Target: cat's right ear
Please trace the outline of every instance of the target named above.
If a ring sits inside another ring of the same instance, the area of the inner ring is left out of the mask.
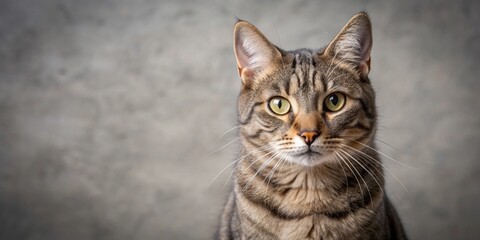
[[[371,59],[370,54],[372,46],[372,26],[368,14],[364,12],[361,12],[350,19],[350,20],[327,47],[325,51],[325,54],[338,59],[342,62],[352,67],[361,74],[368,75],[370,68]]]
[[[238,68],[238,72],[244,84],[249,85],[258,77],[269,72],[281,58],[281,53],[273,44],[269,42],[263,34],[253,25],[245,21],[240,20],[235,24],[234,31],[234,50]]]

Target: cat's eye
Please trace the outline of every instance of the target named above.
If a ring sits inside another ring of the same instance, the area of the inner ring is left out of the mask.
[[[274,98],[270,99],[268,106],[269,106],[270,110],[276,114],[281,115],[283,115],[289,112],[291,107],[290,102],[286,99],[282,97],[272,97]]]
[[[341,110],[342,108],[345,104],[345,95],[341,93],[337,92],[335,93],[333,93],[327,96],[324,101],[324,106],[328,111],[335,112]]]

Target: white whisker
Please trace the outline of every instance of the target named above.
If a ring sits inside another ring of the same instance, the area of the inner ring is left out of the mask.
[[[212,152],[205,157],[207,157],[211,156],[217,152],[232,144],[234,142],[240,139],[240,137],[239,137],[235,138],[235,139],[231,141],[219,148]]]
[[[342,160],[349,169],[350,171],[354,176],[357,182],[361,192],[362,196],[364,195],[363,190],[361,186],[360,182],[355,173],[350,167],[348,163],[348,160],[344,159],[344,157],[339,153],[341,152],[336,152],[341,160]]]
[[[247,154],[242,157],[240,157],[239,161],[243,160],[244,159],[248,156],[252,154],[260,152],[264,150],[268,151],[268,149],[272,149],[272,147],[268,145],[266,145],[264,146],[259,148],[255,150],[254,150]],[[238,166],[238,163],[231,171],[228,178],[227,179],[224,184],[224,188],[225,187],[227,183],[232,176]],[[270,152],[269,152],[253,162],[247,168],[247,169],[251,167],[255,162],[259,160],[264,156],[265,156],[274,151],[274,150]],[[246,170],[246,169],[241,173],[243,174]]]
[[[377,184],[383,193],[384,193],[384,190],[382,186],[377,179],[378,178],[367,169],[360,161],[355,158],[350,154],[346,151],[341,149],[338,149],[341,151],[348,155],[348,156],[363,168],[373,179]],[[372,202],[372,208],[373,206],[373,200]]]
[[[385,145],[396,151],[396,152],[401,153],[401,151],[395,147],[386,142],[379,139],[378,138],[377,136],[376,141]]]
[[[346,140],[352,141],[361,145],[378,153],[399,164],[403,166],[412,169],[417,170],[419,169],[405,164],[397,160],[382,152],[376,149],[358,141],[352,139],[348,139]]]
[[[250,177],[246,185],[245,185],[244,189],[248,187],[252,182],[257,175],[272,161],[281,153],[277,152],[275,153],[261,165],[259,169],[257,169],[256,173],[254,175]]]
[[[236,160],[234,161],[229,164],[219,172],[207,186],[210,186],[221,174],[223,172],[229,167],[239,161],[240,160]]]
[[[267,183],[267,187],[269,185],[272,177],[275,172],[275,170],[277,166],[279,163],[278,168],[281,169],[286,161],[287,154],[282,152],[281,153],[281,154],[278,161],[274,166],[267,176],[269,179]]]
[[[370,199],[372,199],[371,193],[369,189],[368,185],[360,173],[354,165],[354,164],[350,162],[351,165],[354,169],[359,175],[360,178],[363,182],[366,188],[369,195]],[[342,151],[338,153],[340,154],[344,153],[345,155],[345,151],[344,151],[340,149],[338,150]],[[347,159],[348,161],[348,155],[346,156],[344,155]],[[360,185],[359,184],[360,189],[362,189]],[[363,192],[362,195],[363,197]]]
[[[238,125],[228,130],[223,133],[218,137],[215,139],[217,140],[221,139],[223,136],[232,131],[242,126]]]
[[[339,160],[337,155],[339,154],[335,151],[334,154],[335,161],[336,159],[339,163],[344,174],[345,180],[347,187],[347,191],[346,189],[347,195],[347,199],[349,194],[348,191],[349,191],[348,178],[346,174],[346,172],[342,165],[342,162]]]
[[[413,199],[411,196],[411,195],[407,189],[397,177],[385,166],[380,161],[365,153],[359,150],[354,148],[347,145],[344,146],[346,146],[353,150],[354,150],[360,153],[366,157],[367,157],[374,161],[377,161],[382,167],[384,169],[399,183],[409,196],[410,200],[414,200]]]

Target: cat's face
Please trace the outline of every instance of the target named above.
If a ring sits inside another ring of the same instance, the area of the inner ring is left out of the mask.
[[[337,158],[348,157],[349,153],[360,150],[370,141],[375,131],[375,114],[374,92],[367,77],[370,66],[371,33],[369,19],[357,14],[326,48],[321,50],[300,49],[295,51],[283,51],[272,44],[251,24],[244,22],[237,23],[235,30],[235,51],[240,75],[243,83],[238,105],[243,144],[250,150],[273,154],[288,161],[308,166],[312,166]]]

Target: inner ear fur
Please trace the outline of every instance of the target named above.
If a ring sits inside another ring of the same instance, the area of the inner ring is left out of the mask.
[[[234,31],[234,50],[239,74],[244,84],[251,84],[262,75],[268,73],[281,59],[281,51],[273,45],[255,26],[248,22],[240,20],[235,24]]]
[[[368,75],[370,69],[372,41],[372,28],[370,19],[367,13],[361,12],[352,17],[349,21],[330,43],[327,47],[324,53],[335,60],[341,61],[352,67],[355,70],[364,75]]]

